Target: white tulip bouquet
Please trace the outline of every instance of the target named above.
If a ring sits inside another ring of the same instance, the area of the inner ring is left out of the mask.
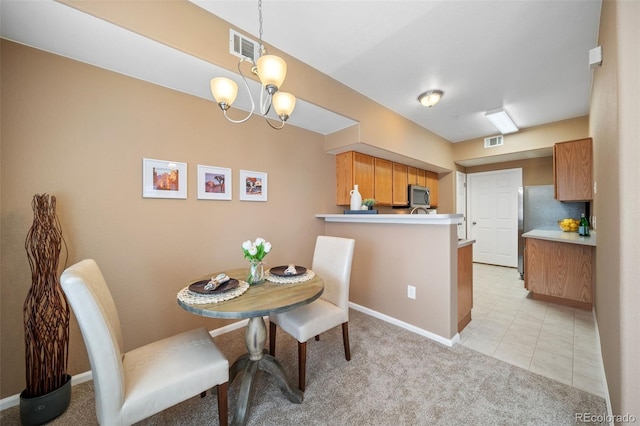
[[[272,247],[270,243],[266,241],[262,238],[258,237],[254,242],[247,240],[242,244],[242,248],[244,253],[244,257],[252,261],[256,261],[260,262],[271,250]]]

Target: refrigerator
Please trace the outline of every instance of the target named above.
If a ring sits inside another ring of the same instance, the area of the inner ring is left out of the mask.
[[[584,202],[563,202],[557,201],[554,197],[554,185],[540,185],[519,187],[518,202],[518,270],[520,274],[520,279],[524,279],[524,239],[521,235],[533,229],[561,231],[557,222],[564,218],[574,218],[579,219],[582,213],[588,216],[588,203]]]

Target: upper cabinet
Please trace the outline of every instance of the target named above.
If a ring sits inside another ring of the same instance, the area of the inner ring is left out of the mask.
[[[350,192],[356,184],[363,199],[370,198],[374,198],[374,157],[352,151],[336,155],[336,205],[350,205]]]
[[[593,167],[592,138],[587,138],[578,140],[556,143],[553,152],[553,159],[555,198],[560,201],[588,201],[593,199],[593,186],[592,171]]]
[[[392,206],[393,188],[393,164],[391,161],[378,158],[374,158],[375,172],[374,197],[377,204],[384,206]]]
[[[336,155],[336,205],[350,205],[350,191],[358,184],[358,189],[363,199],[372,198],[376,200],[376,205],[385,206],[408,206],[408,185],[417,185],[429,187],[431,191],[431,206],[437,206],[438,194],[438,173],[424,170],[411,166],[379,158],[353,151]]]
[[[430,203],[431,207],[438,207],[438,195],[439,177],[437,173],[429,171],[426,171],[425,186],[430,189]]]
[[[404,206],[408,205],[408,166],[403,164],[393,163],[393,180],[392,201],[392,205],[397,206]]]
[[[407,166],[407,171],[408,185],[420,185],[419,173],[419,169],[415,167],[409,166]],[[423,177],[424,175],[424,170],[423,172]]]

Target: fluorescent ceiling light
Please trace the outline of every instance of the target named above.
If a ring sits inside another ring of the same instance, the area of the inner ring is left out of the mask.
[[[498,108],[486,112],[485,115],[492,123],[502,134],[506,134],[516,132],[520,129],[514,123],[503,108]]]

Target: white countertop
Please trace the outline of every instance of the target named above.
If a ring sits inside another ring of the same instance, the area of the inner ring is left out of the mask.
[[[468,245],[474,244],[477,241],[474,239],[465,239],[463,240],[458,240],[458,248],[460,248],[464,247]]]
[[[457,224],[462,221],[463,215],[461,214],[370,214],[316,214],[315,216],[329,222],[369,223],[405,224],[415,224],[444,225]]]
[[[581,236],[574,232],[565,232],[560,230],[556,231],[552,230],[538,230],[534,229],[521,235],[525,238],[532,238],[560,242],[592,246],[596,247],[596,235],[595,231],[590,231],[590,237],[585,237]]]

